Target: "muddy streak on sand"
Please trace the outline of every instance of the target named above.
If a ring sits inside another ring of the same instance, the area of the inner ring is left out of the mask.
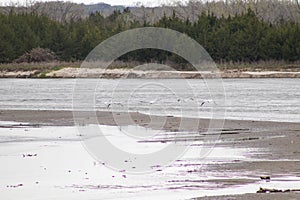
[[[165,124],[164,129],[169,130],[175,129],[179,127],[182,119],[178,117],[168,116],[167,117],[161,116],[148,115],[136,112],[125,113],[119,112],[112,113],[112,112],[101,111],[97,111],[98,122],[88,117],[81,119],[83,123],[88,124],[115,125],[133,125],[147,126],[150,122],[153,127],[148,128],[156,128],[155,125],[158,124],[160,125],[162,120],[166,120]],[[33,124],[44,124],[58,126],[74,126],[73,111],[38,110],[0,110],[0,121],[6,121],[27,122]],[[300,123],[276,122],[257,121],[243,120],[226,120],[225,123],[224,129],[250,129],[262,131],[267,130],[272,130],[276,131],[283,130],[290,130],[294,131],[296,130],[300,131]],[[199,123],[199,128],[203,129],[207,129],[210,121],[209,119],[185,118],[188,123],[186,127],[183,127],[184,130],[189,131],[189,127],[193,127],[192,124]],[[89,116],[92,112],[85,112],[84,116]],[[118,116],[118,124],[115,121],[115,116]],[[128,114],[130,115],[131,119],[128,119]],[[190,124],[192,126],[187,126]]]
[[[275,122],[253,121],[225,120],[224,127],[219,138],[224,142],[216,145],[224,146],[233,145],[239,147],[250,146],[256,148],[262,148],[271,147],[272,151],[271,157],[274,159],[285,158],[285,159],[294,158],[300,154],[299,146],[300,142],[300,123]],[[204,133],[209,126],[210,119],[201,119],[191,118],[185,119],[185,124],[180,126],[181,118],[169,116],[167,117],[147,115],[135,112],[129,113],[131,119],[128,119],[128,113],[115,113],[99,111],[97,113],[98,121],[93,120],[92,118],[88,117],[90,113],[86,112],[86,117],[78,120],[85,124],[117,125],[121,126],[132,125],[139,125],[147,128],[158,129],[162,128],[169,131],[192,131]],[[74,124],[73,115],[72,111],[23,110],[0,110],[0,121],[12,121],[29,123],[34,125],[73,126]],[[198,130],[194,130],[194,124],[199,123]],[[164,126],[161,128],[161,122],[165,120]],[[118,116],[118,122],[115,121],[115,116]],[[282,156],[282,151],[287,152]],[[195,139],[193,136],[191,139]]]

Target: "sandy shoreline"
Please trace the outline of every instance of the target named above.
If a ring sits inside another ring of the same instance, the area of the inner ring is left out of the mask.
[[[64,68],[57,71],[53,71],[46,73],[39,72],[38,70],[28,71],[0,71],[0,78],[105,78],[109,79],[126,78],[149,79],[190,79],[213,78],[217,76],[214,73],[209,71],[196,72],[190,71],[148,71],[126,70],[119,69],[109,70],[97,69],[75,68]],[[218,74],[218,77],[225,78],[300,78],[300,72],[296,71],[252,71],[230,70],[222,71]]]
[[[250,154],[252,159],[245,161],[236,160],[236,162],[223,164],[211,164],[210,171],[224,172],[225,178],[227,172],[234,172],[237,174],[249,173],[251,178],[246,180],[236,179],[230,179],[216,180],[215,182],[226,187],[226,185],[240,185],[259,182],[261,176],[270,176],[272,181],[273,177],[283,177],[287,176],[300,177],[300,153],[299,149],[300,141],[300,123],[294,123],[252,121],[251,121],[226,120],[223,129],[220,133],[219,140],[215,147],[259,149],[263,151]],[[163,129],[171,131],[195,131],[203,134],[207,129],[210,121],[206,119],[188,119],[185,127],[180,127],[179,124],[182,119],[170,116],[169,117],[151,116],[138,113],[130,113],[132,121],[128,120],[125,113],[97,112],[98,122],[90,121],[85,118],[84,124],[97,123],[104,125],[139,125],[147,128],[160,129],[160,120],[166,120]],[[0,121],[11,121],[28,123],[34,126],[74,126],[73,115],[71,111],[59,111],[7,110],[2,110],[0,113]],[[268,194],[250,194],[229,196],[200,198],[201,199],[296,199],[300,199],[300,194],[295,192],[288,193]],[[190,129],[194,123],[199,123],[198,130]],[[188,174],[196,174],[200,171],[193,171]],[[162,139],[160,142],[173,142]],[[113,118],[118,116],[117,123]]]

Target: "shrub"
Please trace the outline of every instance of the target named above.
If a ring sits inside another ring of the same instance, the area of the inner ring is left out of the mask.
[[[48,49],[40,48],[35,48],[28,52],[27,52],[21,56],[17,59],[14,61],[17,63],[29,63],[46,62],[51,62],[56,60],[57,58],[55,54],[56,53],[54,53]]]

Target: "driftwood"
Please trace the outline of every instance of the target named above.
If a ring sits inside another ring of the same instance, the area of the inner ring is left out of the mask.
[[[261,180],[268,180],[272,179],[268,176],[261,176],[261,178],[260,176]]]

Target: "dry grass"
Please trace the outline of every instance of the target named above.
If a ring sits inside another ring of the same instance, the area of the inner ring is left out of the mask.
[[[300,71],[300,61],[295,62],[277,61],[261,61],[257,62],[248,63],[242,62],[233,62],[217,63],[218,68],[223,71],[224,70],[231,70],[250,71],[291,71],[293,72]]]
[[[241,62],[235,62],[217,63],[218,68],[222,71],[230,70],[249,71],[296,71],[300,72],[300,61],[290,63],[283,61],[262,61],[258,62],[249,63]],[[43,63],[20,63],[0,64],[0,71],[12,72],[21,71],[37,71],[40,73],[47,73],[47,72],[60,70],[60,69],[69,67],[70,68],[78,68],[81,66],[81,62],[63,62],[55,61],[57,62]],[[129,62],[116,61],[109,65],[108,69],[132,69],[138,66],[146,64],[135,61]],[[176,64],[172,63],[166,63],[165,65],[169,66],[180,71],[190,71],[194,68],[190,66],[184,66],[180,65],[176,66]],[[95,67],[96,68],[103,67],[107,65],[107,63],[101,62],[96,62],[91,68]]]
[[[17,71],[32,71],[36,70],[42,72],[46,72],[59,70],[63,68],[69,67],[76,68],[80,67],[81,62],[61,62],[55,61],[57,62],[43,63],[16,63],[4,64],[0,64],[0,71],[10,71],[8,72]]]

